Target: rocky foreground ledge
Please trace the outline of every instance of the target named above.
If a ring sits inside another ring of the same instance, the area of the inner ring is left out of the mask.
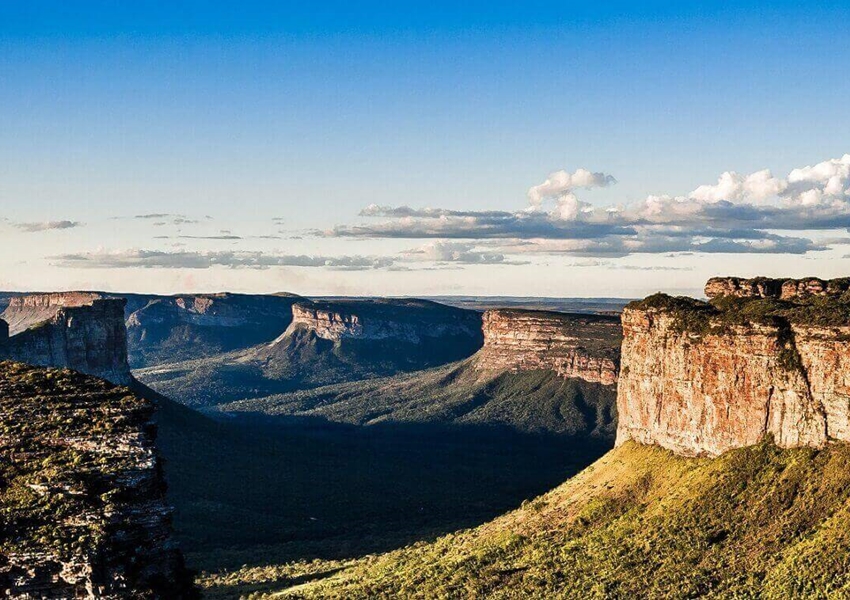
[[[194,593],[181,556],[171,539],[171,511],[165,500],[165,483],[154,447],[153,405],[123,389],[98,379],[63,370],[35,368],[18,363],[0,362],[0,525],[0,589],[11,598],[194,598]]]
[[[705,290],[710,302],[658,294],[627,306],[622,315],[624,337],[618,391],[618,445],[630,439],[647,444],[656,444],[684,455],[717,455],[730,449],[755,444],[770,435],[780,447],[822,446],[831,440],[850,441],[850,299],[846,293],[850,280],[787,280],[722,278],[710,280]]]

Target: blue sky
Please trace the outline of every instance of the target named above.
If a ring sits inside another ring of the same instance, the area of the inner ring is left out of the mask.
[[[754,221],[711,216],[712,232],[691,230],[704,211],[647,226],[643,216],[626,218],[614,244],[590,248],[530,237],[525,217],[529,191],[554,172],[584,169],[614,176],[616,184],[552,188],[539,209],[548,212],[574,194],[580,203],[579,217],[541,213],[541,222],[556,219],[560,239],[601,218],[592,209],[642,206],[649,195],[679,198],[661,209],[667,215],[681,209],[699,186],[715,184],[724,171],[745,175],[769,168],[783,187],[793,169],[840,159],[850,151],[850,121],[845,117],[850,81],[844,74],[850,53],[850,7],[845,3],[735,3],[734,7],[701,3],[406,2],[402,3],[0,2],[0,262],[0,287],[26,289],[77,287],[169,292],[225,289],[313,293],[406,294],[444,293],[639,296],[659,289],[696,293],[707,276],[720,273],[829,276],[847,273],[844,187],[812,208],[792,185],[768,199],[745,190],[729,202],[747,207],[768,202],[797,212],[759,226],[761,245],[743,243]],[[443,218],[468,220],[461,239],[453,222],[420,238],[419,216],[357,216],[372,204],[384,207],[436,208],[476,214]],[[497,238],[484,227],[481,213],[521,212],[522,231],[502,225]],[[672,231],[691,236],[688,243],[672,243]],[[826,190],[827,178],[810,184]]]

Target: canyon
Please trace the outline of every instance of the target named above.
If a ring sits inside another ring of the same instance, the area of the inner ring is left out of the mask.
[[[382,377],[428,368],[465,358],[480,348],[482,341],[480,313],[413,299],[379,299],[320,301],[297,301],[291,306],[291,323],[271,341],[245,349],[206,358],[161,365],[137,370],[136,377],[170,398],[191,406],[208,406],[251,397],[259,397],[342,382]]]

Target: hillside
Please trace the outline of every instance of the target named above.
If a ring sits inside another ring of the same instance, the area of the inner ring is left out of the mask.
[[[432,302],[413,300],[374,299],[370,300],[327,302],[298,302],[292,306],[293,321],[275,341],[244,350],[202,359],[142,369],[135,372],[139,379],[166,396],[191,406],[208,406],[240,399],[265,396],[341,382],[391,375],[395,373],[422,369],[458,360],[474,353],[481,346],[480,315],[474,312],[443,306]]]
[[[610,387],[575,379],[564,379],[548,369],[516,373],[504,371],[481,374],[469,360],[439,368],[391,377],[346,383],[290,393],[223,404],[216,408],[231,415],[268,415],[282,417],[289,423],[332,422],[359,425],[373,425],[385,423],[418,423],[467,424],[508,428],[527,433],[548,433],[572,436],[590,436],[612,440],[616,426],[616,391]]]
[[[151,423],[154,405],[123,388],[66,370],[44,369],[11,362],[0,362],[0,555],[0,587],[7,596],[19,598],[61,598],[80,597],[119,598],[194,597],[189,576],[171,536],[171,511],[165,500],[165,486],[155,444],[155,433]]]
[[[209,576],[202,581],[208,593],[283,592],[285,597],[332,598],[456,597],[461,598],[637,598],[735,597],[796,598],[846,597],[850,592],[850,445],[836,444],[823,449],[780,449],[769,442],[729,452],[716,459],[679,457],[661,448],[626,442],[563,485],[488,524],[380,556],[353,562],[306,563],[263,569],[247,569],[225,576]]]

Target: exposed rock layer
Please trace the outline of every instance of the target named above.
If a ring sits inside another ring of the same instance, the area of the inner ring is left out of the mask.
[[[370,301],[300,302],[292,306],[292,323],[289,330],[280,337],[285,337],[297,329],[311,330],[319,338],[336,342],[344,339],[385,340],[418,344],[429,338],[439,338],[459,335],[480,339],[480,322],[474,312],[426,301],[378,299]]]
[[[41,366],[65,367],[121,384],[129,384],[131,376],[127,360],[127,347],[123,299],[102,299],[96,294],[66,293],[32,295],[13,298],[4,315],[9,315],[15,325],[10,328],[13,335],[4,337],[0,330],[0,357]]]
[[[821,446],[831,439],[850,441],[850,324],[827,326],[790,320],[770,314],[759,320],[739,317],[746,311],[746,305],[735,305],[723,311],[691,300],[688,308],[674,307],[676,300],[667,298],[671,306],[639,304],[625,308],[622,317],[624,335],[618,391],[618,444],[630,439],[649,444],[657,444],[685,455],[716,455],[733,448],[753,445],[769,434],[780,447]],[[799,300],[800,289],[812,290],[811,283],[793,282]],[[762,287],[775,295],[775,286]],[[734,289],[743,289],[736,281]]]
[[[705,289],[705,293],[708,298],[727,296],[742,298],[771,298],[789,300],[811,296],[839,296],[850,289],[850,278],[842,278],[827,280],[816,278],[792,279],[777,279],[762,277],[747,279],[735,277],[716,277],[708,280]]]
[[[154,447],[153,405],[122,388],[72,372],[38,368],[4,361],[0,365],[0,474],[3,484],[0,502],[3,518],[3,534],[0,538],[0,588],[11,598],[192,598],[192,590],[180,554],[171,541],[171,512],[164,499],[165,484]]]
[[[613,385],[617,382],[621,333],[617,317],[570,314],[523,310],[490,310],[485,313],[483,319],[484,346],[476,355],[475,365],[478,370],[511,371],[551,370],[563,378],[578,378],[589,382]]]

